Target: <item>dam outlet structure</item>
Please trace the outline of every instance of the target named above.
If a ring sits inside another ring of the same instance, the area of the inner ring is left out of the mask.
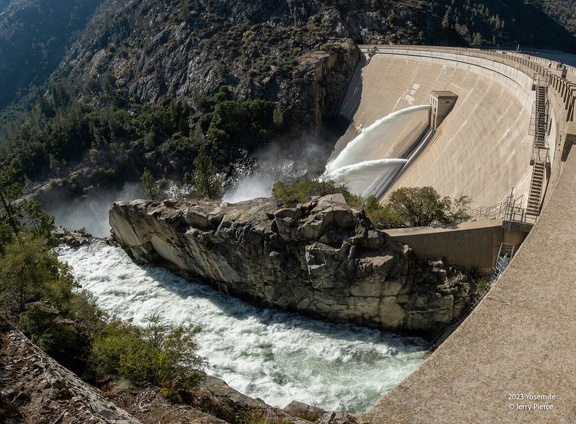
[[[358,128],[361,132],[342,149],[333,159],[329,160],[322,178],[345,184],[351,193],[360,195],[365,198],[369,196],[382,197],[398,176],[402,174],[425,148],[456,103],[458,96],[450,91],[432,91],[430,95],[430,105],[411,106],[391,113],[377,120],[365,129]]]
[[[416,147],[430,130],[431,114],[432,105],[418,105],[408,107],[391,113],[377,120],[364,129],[357,128],[360,132],[336,155],[327,163],[322,179],[329,179],[345,184],[351,193],[361,195],[365,197],[372,195],[380,197],[383,187],[388,187],[408,162]]]

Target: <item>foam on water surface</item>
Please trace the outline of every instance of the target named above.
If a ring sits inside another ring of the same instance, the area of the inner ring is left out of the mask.
[[[161,268],[138,266],[121,249],[98,242],[89,246],[76,249],[63,249],[59,251],[60,259],[70,264],[74,275],[83,288],[96,296],[98,306],[113,316],[123,319],[133,319],[136,324],[143,324],[147,316],[157,312],[167,323],[199,325],[203,330],[196,336],[200,347],[199,354],[209,362],[208,373],[223,379],[232,387],[251,397],[259,397],[273,406],[284,407],[293,399],[330,410],[354,413],[364,411],[377,402],[379,398],[417,368],[426,356],[424,340],[416,338],[408,338],[356,326],[330,324],[275,310],[257,308],[218,292],[207,286],[189,282]]]

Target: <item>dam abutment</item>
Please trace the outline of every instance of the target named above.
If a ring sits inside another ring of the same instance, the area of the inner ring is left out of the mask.
[[[491,274],[494,270],[496,257],[502,243],[513,245],[516,252],[527,236],[526,230],[522,228],[511,228],[506,226],[503,221],[498,219],[491,220],[485,219],[451,226],[437,227],[423,227],[392,229],[385,231],[392,240],[409,246],[419,258],[443,258],[451,265],[471,269],[476,269],[483,274]]]

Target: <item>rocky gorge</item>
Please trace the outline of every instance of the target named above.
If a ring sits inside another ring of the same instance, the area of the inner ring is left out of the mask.
[[[279,308],[334,322],[346,322],[388,330],[433,333],[441,331],[463,313],[474,294],[471,285],[463,275],[446,266],[441,260],[419,261],[408,246],[389,241],[384,232],[374,229],[362,210],[349,207],[341,194],[318,197],[293,207],[283,207],[275,199],[261,198],[233,204],[201,201],[158,201],[137,200],[115,203],[110,212],[110,222],[114,240],[139,262],[166,266],[192,280],[206,282],[224,292],[259,305]]]

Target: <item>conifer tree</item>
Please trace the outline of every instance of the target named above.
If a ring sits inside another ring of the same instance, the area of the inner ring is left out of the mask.
[[[19,199],[22,194],[22,189],[20,183],[12,181],[15,174],[14,168],[7,168],[0,171],[0,253],[2,253],[5,244],[17,238],[22,231],[28,232],[34,237],[44,238],[48,242],[51,238],[51,232],[54,228],[54,218],[48,215],[41,209],[41,205],[36,201]]]
[[[203,145],[193,163],[194,169],[192,178],[194,187],[195,187],[196,197],[201,198],[206,198],[212,200],[221,200],[224,191],[222,183],[217,174],[217,170],[208,154]]]
[[[27,234],[23,234],[18,241],[14,241],[5,246],[5,253],[0,258],[0,304],[19,311],[23,313],[27,302],[43,298],[50,288],[55,286],[55,282],[59,280],[59,269],[57,259],[44,238],[34,238]]]
[[[145,198],[151,200],[160,200],[162,196],[162,193],[159,186],[158,182],[154,178],[151,172],[148,168],[145,168],[142,175],[140,180],[143,188]]]

